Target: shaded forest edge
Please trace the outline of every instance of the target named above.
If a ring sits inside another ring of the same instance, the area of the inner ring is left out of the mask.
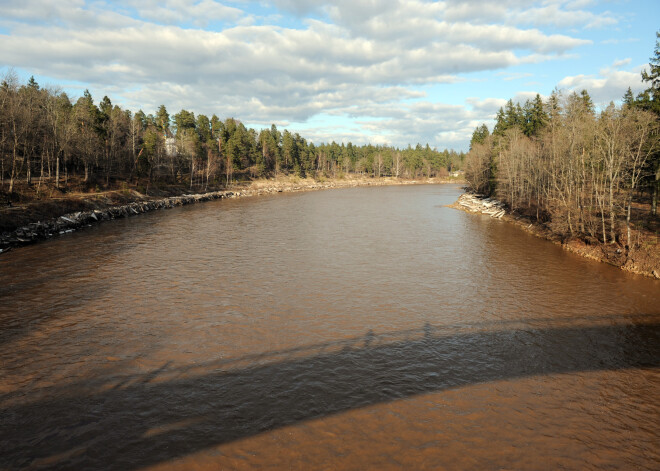
[[[281,176],[269,179],[257,179],[240,183],[235,183],[230,186],[207,187],[205,192],[191,194],[187,186],[166,184],[150,185],[148,181],[120,182],[121,188],[99,192],[73,191],[61,194],[50,181],[41,182],[46,190],[54,196],[47,198],[31,199],[26,202],[0,208],[0,253],[5,252],[10,248],[28,244],[59,235],[105,220],[127,217],[154,210],[165,209],[210,200],[290,192],[352,187],[436,183],[465,183],[461,177],[425,178],[415,180],[391,177],[374,178],[370,176],[350,175],[334,179],[320,178],[316,179],[293,176]],[[70,189],[76,188],[72,180]],[[30,188],[22,190],[25,195]],[[148,190],[148,195],[139,191]]]
[[[498,112],[492,133],[485,124],[476,128],[464,163],[466,180],[474,193],[493,198],[505,205],[516,221],[521,218],[536,231],[562,243],[568,249],[640,273],[649,274],[649,270],[660,271],[660,220],[657,209],[660,190],[660,31],[648,71],[642,71],[642,79],[649,87],[635,97],[630,88],[623,95],[620,105],[611,104],[597,111],[587,90],[565,94],[557,90],[544,100],[538,95],[522,105],[511,100]]]

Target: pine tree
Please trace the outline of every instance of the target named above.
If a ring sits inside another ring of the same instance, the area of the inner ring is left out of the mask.
[[[477,127],[474,131],[470,143],[470,151],[475,144],[484,144],[489,135],[489,131],[485,123]]]
[[[155,117],[157,126],[159,130],[163,133],[164,137],[169,137],[170,117],[166,109],[165,105],[160,105]]]
[[[582,100],[584,107],[585,111],[586,111],[590,114],[594,114],[595,108],[593,102],[590,96],[587,91],[588,90],[583,89],[580,93],[580,97]]]
[[[560,92],[555,89],[551,94],[548,99],[545,107],[546,113],[548,117],[548,122],[554,125],[558,125],[560,121],[561,108],[560,101]]]
[[[500,136],[504,134],[508,127],[504,111],[501,106],[497,113],[496,117],[496,121],[495,125],[493,129],[493,134]]]
[[[527,101],[524,110],[524,119],[523,132],[528,136],[536,136],[547,123],[548,119],[548,116],[544,109],[543,101],[538,93],[532,102]]]
[[[656,32],[657,39],[654,51],[654,56],[650,58],[649,71],[643,70],[641,74],[643,82],[650,82],[650,88],[657,94],[660,90],[660,31]]]
[[[656,43],[654,51],[654,56],[650,58],[649,67],[649,71],[643,70],[641,75],[644,82],[650,82],[650,87],[642,94],[638,98],[636,104],[641,107],[652,111],[660,117],[660,30],[656,34]],[[657,215],[658,200],[660,195],[660,153],[656,153],[651,160],[654,171],[653,191],[651,212],[653,216]]]
[[[505,118],[506,124],[508,129],[515,127],[519,125],[521,121],[519,113],[519,109],[522,112],[519,105],[515,106],[512,100],[513,99],[509,99],[506,105],[505,110]]]
[[[39,90],[40,87],[34,78],[34,76],[31,76],[27,84],[27,87],[35,90]]]
[[[106,115],[103,117],[109,117],[112,110],[112,104],[110,99],[106,96],[105,95],[99,104],[99,106],[100,112],[104,115]]]
[[[633,93],[630,87],[628,87],[628,88],[622,99],[623,105],[627,107],[631,107],[635,104],[635,100],[633,94]]]

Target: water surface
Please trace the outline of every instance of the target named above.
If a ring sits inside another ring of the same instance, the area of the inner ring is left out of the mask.
[[[445,208],[461,194],[458,186],[424,185],[333,190],[210,202],[101,224],[76,233],[2,255],[0,266],[0,468],[133,469],[502,469],[657,469],[660,458],[660,290],[657,282],[583,259],[502,222]]]

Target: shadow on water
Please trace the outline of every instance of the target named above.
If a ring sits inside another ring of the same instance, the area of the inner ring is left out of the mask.
[[[445,328],[439,329],[428,324],[419,329],[388,334],[376,334],[372,331],[353,339],[183,368],[173,368],[168,364],[144,376],[116,376],[29,393],[33,400],[8,394],[1,398],[0,467],[13,469],[29,466],[65,469],[135,469],[177,458],[213,446],[256,435],[262,432],[367,406],[480,383],[532,376],[594,371],[660,367],[660,320],[656,314],[624,323],[592,321],[583,325],[545,325],[503,324]]]

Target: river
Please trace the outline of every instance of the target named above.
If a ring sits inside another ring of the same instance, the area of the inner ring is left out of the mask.
[[[107,222],[0,256],[0,469],[559,469],[658,469],[660,458],[660,283],[570,254],[503,222],[446,208],[462,191],[454,184],[344,189],[216,201]]]

